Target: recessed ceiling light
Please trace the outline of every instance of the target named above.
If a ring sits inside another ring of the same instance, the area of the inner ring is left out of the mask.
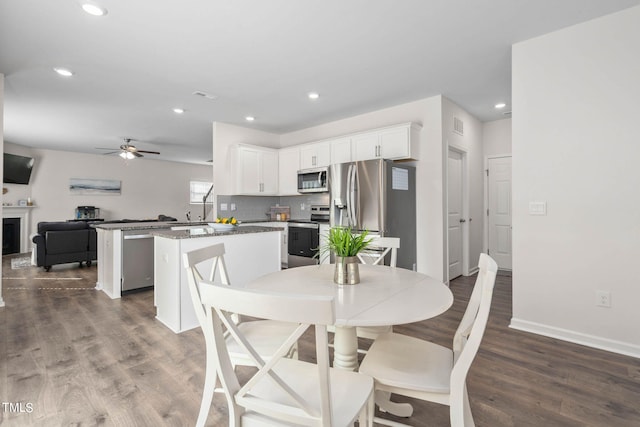
[[[251,122],[255,120],[255,117],[251,116],[247,116],[246,115],[245,120]]]
[[[495,104],[495,108],[497,109],[501,109],[505,107],[507,105],[504,103],[497,103],[499,104]]]
[[[74,75],[74,74],[71,70],[64,68],[54,68],[54,71],[58,73],[60,75],[66,77],[70,77]]]
[[[315,92],[312,92],[308,93],[308,98],[312,100],[315,100],[319,98],[319,93]]]
[[[82,4],[82,8],[85,12],[94,16],[103,16],[107,14],[107,10],[94,4],[88,3]]]
[[[184,109],[180,108],[173,108],[173,111],[177,114],[182,114],[186,111]]]

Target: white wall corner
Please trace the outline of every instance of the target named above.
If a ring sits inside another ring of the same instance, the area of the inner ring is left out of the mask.
[[[637,358],[640,358],[640,346],[633,344],[615,340],[556,327],[535,322],[532,322],[512,317],[509,327],[518,330],[532,333],[594,348]]]

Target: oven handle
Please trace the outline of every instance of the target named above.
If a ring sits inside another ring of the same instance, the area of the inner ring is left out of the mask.
[[[313,223],[289,223],[289,229],[294,228],[304,228],[319,229],[319,224]]]

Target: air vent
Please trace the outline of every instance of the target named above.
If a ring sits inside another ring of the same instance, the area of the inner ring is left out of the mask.
[[[505,116],[509,116],[509,118],[512,114],[512,112],[510,111],[507,111],[503,112],[504,117]]]
[[[196,96],[203,97],[208,99],[213,100],[217,99],[217,96],[201,91],[196,91],[192,93],[192,94]]]
[[[464,135],[464,124],[462,120],[454,116],[453,131],[454,132],[460,135]]]

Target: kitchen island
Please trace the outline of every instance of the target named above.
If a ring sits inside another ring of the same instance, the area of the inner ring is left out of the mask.
[[[154,265],[156,318],[174,332],[179,333],[199,326],[190,296],[186,271],[183,265],[182,255],[186,252],[219,243],[225,243],[225,262],[231,283],[235,286],[243,286],[262,275],[280,270],[282,256],[280,251],[282,228],[246,225],[237,227],[230,231],[220,232],[208,227],[180,227],[176,230],[166,229],[153,230],[155,261]]]
[[[146,221],[148,222],[126,222],[96,223],[91,226],[97,230],[97,261],[98,273],[96,289],[103,291],[112,299],[120,298],[122,293],[122,287],[125,282],[125,272],[131,265],[134,269],[142,269],[142,264],[146,264],[145,270],[149,270],[148,281],[145,275],[137,274],[137,280],[143,280],[148,283],[137,283],[138,287],[145,285],[153,286],[153,253],[146,254],[136,253],[137,260],[132,260],[123,253],[124,249],[125,237],[146,236],[150,240],[154,238],[148,234],[153,230],[164,229],[168,230],[180,223],[170,222]],[[126,281],[132,281],[128,276]],[[149,247],[153,246],[151,240]]]

